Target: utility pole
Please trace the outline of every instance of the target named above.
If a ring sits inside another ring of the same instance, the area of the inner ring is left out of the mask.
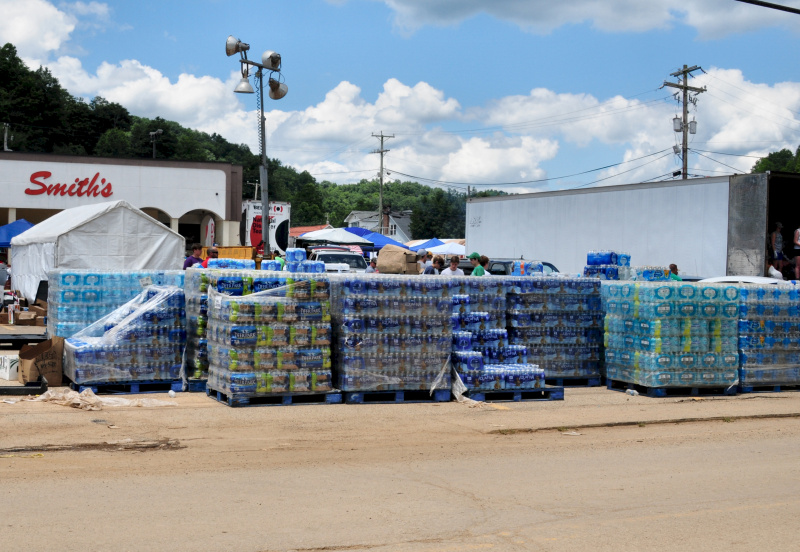
[[[383,209],[383,196],[382,192],[384,181],[384,154],[391,150],[384,149],[384,139],[394,138],[394,135],[384,135],[382,131],[381,131],[380,135],[372,134],[372,136],[380,139],[381,146],[379,150],[375,150],[370,153],[380,153],[380,169],[379,176],[380,180],[379,189],[379,220],[380,234],[384,235],[384,229],[383,222],[384,218]]]
[[[697,101],[694,99],[690,99],[688,95],[689,90],[698,94],[706,91],[706,87],[700,88],[688,86],[688,79],[693,71],[702,69],[698,66],[688,67],[684,65],[682,70],[670,74],[679,79],[679,84],[669,82],[665,81],[662,87],[665,86],[678,89],[682,91],[682,95],[683,117],[681,121],[681,129],[677,128],[677,121],[674,125],[674,131],[682,131],[682,179],[688,179],[688,134],[690,130],[693,135],[696,131],[696,123],[695,121],[691,129],[688,120],[688,105],[689,101]]]

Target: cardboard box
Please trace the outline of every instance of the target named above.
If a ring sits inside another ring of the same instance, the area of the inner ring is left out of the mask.
[[[418,266],[416,262],[416,254],[399,246],[387,245],[381,251],[378,257],[377,269],[380,273],[391,274],[418,274]]]
[[[21,311],[16,313],[14,319],[14,326],[35,326],[37,317],[36,313],[33,313],[25,311]]]
[[[29,312],[35,313],[36,315],[40,317],[47,316],[47,307],[43,308],[38,306],[29,306]]]
[[[0,313],[0,324],[8,324],[8,313],[4,311],[5,312]]]
[[[37,326],[46,327],[47,325],[46,316],[42,317],[43,316],[37,316],[35,320],[35,326]]]
[[[18,381],[23,384],[37,381],[41,374],[47,379],[49,388],[62,385],[62,375],[63,337],[54,337],[34,346],[24,345],[19,353]]]
[[[35,304],[35,306],[46,309],[48,308],[48,304],[46,300],[38,299],[36,299]]]

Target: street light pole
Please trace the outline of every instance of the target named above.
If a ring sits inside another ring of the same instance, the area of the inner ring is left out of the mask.
[[[270,71],[270,75],[268,79],[269,93],[270,98],[277,100],[283,98],[288,91],[288,87],[283,83],[280,72],[281,66],[281,56],[273,51],[265,51],[262,55],[262,64],[247,59],[247,52],[250,48],[249,44],[244,43],[230,35],[226,42],[226,53],[229,57],[239,52],[241,68],[242,79],[234,91],[238,93],[255,93],[249,82],[249,65],[259,68],[254,76],[258,79],[258,101],[260,114],[259,127],[259,136],[261,161],[259,169],[260,185],[262,196],[262,239],[264,246],[263,252],[264,256],[270,255],[271,251],[269,231],[269,218],[268,177],[266,149],[266,125],[263,102],[264,98],[264,70]],[[271,78],[273,74],[278,74],[278,79]]]
[[[269,258],[271,253],[270,244],[269,219],[270,212],[269,208],[268,189],[268,177],[266,149],[266,135],[264,109],[264,98],[263,75],[262,68],[256,72],[259,82],[259,90],[260,118],[259,122],[261,163],[260,166],[260,179],[262,210],[262,239],[264,243],[263,254],[264,258]]]
[[[153,149],[152,156],[153,154],[153,159],[156,159],[156,143],[158,136],[159,136],[164,133],[162,129],[157,129],[157,130],[149,133],[151,140]]]

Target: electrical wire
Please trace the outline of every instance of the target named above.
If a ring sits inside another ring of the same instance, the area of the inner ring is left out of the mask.
[[[649,161],[638,166],[622,172],[600,179],[590,182],[579,185],[571,188],[567,188],[567,190],[572,190],[582,188],[586,186],[607,180],[633,171],[655,162],[668,156],[673,154],[671,153],[666,153],[665,155]]]
[[[690,148],[691,151],[701,152],[706,153],[722,155],[740,157],[744,157],[757,159],[761,159],[763,157],[749,155],[737,154],[709,151],[705,150],[701,150],[693,148]]]
[[[393,173],[428,182],[439,184],[449,184],[465,186],[512,186],[516,185],[538,183],[564,179],[591,173],[629,163],[657,155],[664,152],[673,150],[671,148],[665,148],[665,149],[633,159],[569,175],[547,178],[516,182],[482,183],[456,182],[433,179],[407,174],[394,169],[386,169]]]
[[[730,168],[739,173],[743,170],[726,164],[701,153],[700,153],[696,150],[691,150],[689,151],[694,151],[696,154],[711,160],[719,164]]]

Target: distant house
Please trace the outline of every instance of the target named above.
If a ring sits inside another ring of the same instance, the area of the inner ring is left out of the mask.
[[[389,208],[384,208],[383,226],[384,230],[383,234],[399,242],[404,243],[411,239],[410,225],[412,210],[398,211],[393,211]],[[380,233],[381,221],[378,211],[352,211],[344,220],[345,226],[363,228],[371,231]]]

